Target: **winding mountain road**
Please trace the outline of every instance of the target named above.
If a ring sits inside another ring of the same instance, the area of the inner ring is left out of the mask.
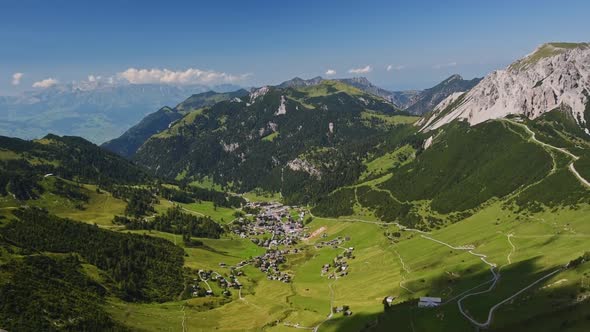
[[[582,176],[579,173],[575,168],[574,162],[580,159],[580,157],[575,155],[564,148],[554,146],[550,144],[540,141],[536,138],[536,134],[525,124],[516,122],[512,120],[506,119],[505,121],[523,128],[531,135],[530,140],[544,147],[553,149],[565,154],[574,159],[569,163],[568,168],[573,175],[578,179],[580,183],[589,188],[590,188],[590,182]]]
[[[513,299],[522,293],[544,280],[562,271],[561,268],[549,273],[534,281],[528,285],[507,298],[496,304],[490,308],[486,322],[482,323],[478,322],[465,313],[461,305],[459,305],[459,309],[462,314],[473,324],[481,328],[486,328],[490,325],[493,318],[494,311],[502,305],[507,302]],[[458,303],[465,298],[469,296],[479,294],[477,293],[472,293],[460,299]]]
[[[514,235],[511,233],[506,235],[507,237],[507,239],[512,248],[512,249],[508,255],[507,254],[507,258],[508,264],[512,264],[511,258],[512,254],[516,251],[516,247],[515,246],[511,240],[511,239]]]
[[[455,246],[428,236],[428,232],[410,228],[394,223],[377,222],[353,218],[321,218],[329,220],[342,221],[360,222],[379,225],[389,225],[393,224],[402,230],[419,233],[422,238],[435,242],[448,247],[454,250],[465,250],[470,254],[477,257],[484,263],[490,267],[491,279],[481,283],[463,292],[444,302],[443,305],[450,303],[457,299],[458,309],[463,316],[474,325],[479,328],[488,328],[492,321],[495,312],[498,308],[539,283],[564,270],[561,268],[549,273],[534,281],[505,299],[494,305],[489,310],[486,322],[480,322],[471,317],[465,310],[463,306],[463,301],[470,297],[491,292],[496,286],[501,276],[495,263],[488,261],[486,255],[474,252],[475,247],[473,245]],[[583,184],[590,187],[590,182],[579,175],[572,163],[579,158],[563,148],[558,148],[540,141],[535,138],[534,133],[526,126],[522,125],[531,135],[531,140],[535,141],[537,144],[561,151],[574,159],[570,164],[569,168],[576,177]],[[512,237],[517,237],[513,234],[508,234],[507,239],[512,248],[507,257],[508,263],[511,264],[511,256],[516,249],[511,240]],[[316,332],[322,324],[332,318],[333,313],[331,308],[330,315],[324,320],[312,329]],[[396,252],[400,259],[403,269],[409,272],[399,253]],[[490,283],[488,289],[473,292],[477,289]],[[310,211],[310,216],[316,218]],[[409,291],[400,283],[401,287]],[[330,284],[331,293],[333,291]],[[522,124],[516,123],[517,126]],[[512,123],[514,122],[507,120]]]
[[[532,287],[544,280],[562,271],[561,268],[549,273],[534,281],[505,299],[496,304],[489,309],[487,320],[484,322],[479,322],[470,316],[464,309],[462,302],[466,299],[473,296],[490,292],[493,290],[500,279],[500,274],[496,270],[496,264],[488,261],[486,255],[473,252],[474,246],[454,246],[439,240],[427,236],[421,235],[421,237],[441,244],[455,250],[467,250],[472,255],[479,257],[481,261],[490,266],[490,271],[492,275],[492,279],[476,286],[469,290],[453,298],[454,299],[461,295],[457,302],[460,313],[474,325],[480,328],[488,328],[492,321],[495,310],[505,303],[511,300]],[[491,284],[487,289],[475,292],[469,292],[471,291],[491,282]],[[511,233],[508,237],[509,242],[512,235]],[[450,303],[450,300],[444,303]],[[514,247],[511,241],[510,244]]]

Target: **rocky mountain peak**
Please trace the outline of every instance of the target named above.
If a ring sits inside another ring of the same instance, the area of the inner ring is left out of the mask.
[[[498,70],[488,75],[464,96],[461,101],[449,108],[436,107],[427,122],[428,126],[421,129],[425,130],[437,128],[456,119],[465,119],[472,125],[480,123],[490,119],[501,118],[511,114],[522,115],[532,119],[561,106],[570,109],[576,120],[583,128],[587,128],[589,119],[585,119],[584,111],[588,102],[588,91],[590,91],[590,46],[586,43],[551,43],[542,45],[530,54],[515,62],[504,70]]]
[[[350,81],[355,83],[360,84],[371,86],[374,85],[365,77],[353,77],[349,79]]]
[[[308,86],[316,85],[320,83],[325,80],[320,76],[316,76],[316,77],[306,80],[299,77],[295,77],[292,79],[284,82],[278,85],[279,88],[288,88],[288,87],[292,88]]]
[[[458,81],[463,80],[463,78],[462,76],[458,74],[455,74],[449,77],[441,83],[447,83],[447,84],[454,81]]]

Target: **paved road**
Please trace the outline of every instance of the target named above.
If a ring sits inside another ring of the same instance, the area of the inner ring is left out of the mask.
[[[481,327],[487,327],[489,324],[489,322],[485,323],[480,323],[475,320],[465,312],[462,303],[462,301],[469,297],[490,292],[494,289],[496,285],[500,278],[500,274],[496,270],[496,264],[491,262],[487,261],[487,256],[483,254],[479,254],[474,252],[474,246],[454,246],[444,242],[425,235],[421,235],[421,237],[438,243],[446,246],[452,249],[457,250],[467,250],[470,254],[480,258],[481,261],[490,266],[490,271],[492,275],[492,279],[477,286],[463,293],[464,295],[460,297],[457,302],[459,310],[464,317],[465,317],[475,325]],[[480,291],[474,292],[470,291],[489,283],[491,282],[491,285],[487,289]],[[490,317],[493,312],[492,308],[490,311]],[[449,301],[445,302],[448,303]]]
[[[497,265],[486,260],[487,256],[473,252],[473,248],[470,246],[461,246],[457,247],[436,239],[422,235],[422,237],[444,245],[456,250],[468,250],[469,253],[480,258],[484,263],[490,266],[490,270],[492,274],[492,279],[488,281],[476,286],[458,296],[461,296],[457,302],[460,313],[473,324],[480,328],[488,328],[492,321],[495,310],[507,302],[544,280],[562,271],[561,268],[549,273],[534,281],[512,295],[496,304],[490,308],[486,322],[479,322],[466,313],[462,305],[462,301],[472,296],[491,292],[495,287],[500,278],[500,274],[495,271],[496,266]],[[471,291],[491,282],[491,284],[487,289],[476,292],[471,292]],[[508,241],[513,236],[512,234],[508,235]]]
[[[490,308],[487,319],[484,323],[477,322],[465,313],[464,312],[461,306],[459,308],[462,314],[466,317],[475,325],[481,328],[486,328],[490,325],[493,318],[494,311],[502,305],[507,302],[513,299],[522,293],[544,280],[551,277],[556,274],[562,271],[561,268],[549,273],[534,281],[525,287],[515,293],[509,297],[503,300]]]

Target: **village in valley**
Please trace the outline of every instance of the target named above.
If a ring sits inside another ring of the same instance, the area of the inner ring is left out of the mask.
[[[240,299],[243,285],[239,279],[245,275],[242,268],[246,266],[254,267],[266,275],[266,279],[289,284],[294,276],[291,271],[284,271],[283,268],[290,255],[298,254],[307,247],[317,250],[324,248],[341,249],[342,253],[334,257],[332,261],[326,262],[317,273],[329,279],[337,279],[347,276],[349,272],[349,267],[347,260],[354,259],[354,247],[343,247],[350,237],[339,237],[329,240],[324,228],[310,233],[305,220],[306,210],[302,208],[290,207],[278,203],[256,202],[249,202],[242,210],[247,213],[235,219],[230,225],[232,234],[241,238],[247,239],[256,245],[266,250],[264,254],[241,261],[232,266],[220,261],[218,271],[200,269],[190,286],[192,297],[209,297],[218,296],[231,297],[232,290],[238,291]],[[333,308],[334,312],[342,312],[345,316],[353,313],[347,305]],[[222,290],[220,294],[216,294],[210,283],[214,283]],[[313,246],[309,245],[308,240],[318,237]]]
[[[312,232],[306,224],[311,220],[310,215],[306,221],[307,210],[303,208],[286,206],[278,203],[260,202],[250,202],[242,209],[245,213],[236,218],[230,225],[231,233],[240,238],[249,240],[257,246],[264,249],[263,254],[240,261],[233,265],[218,261],[218,268],[206,270],[200,269],[190,286],[192,297],[212,297],[221,296],[227,299],[232,298],[232,292],[237,292],[239,299],[243,299],[242,295],[243,283],[242,279],[247,277],[242,269],[247,266],[253,267],[265,274],[268,280],[285,283],[291,283],[295,275],[288,267],[288,259],[307,250],[319,251],[327,248],[340,251],[332,259],[324,263],[318,273],[322,277],[334,282],[349,275],[350,271],[349,262],[355,259],[355,248],[346,244],[351,240],[351,236],[338,236],[330,238],[326,227],[322,227]],[[331,315],[338,314],[349,316],[353,314],[352,308],[346,305],[331,306]],[[421,298],[418,307],[431,307],[438,306],[441,302],[441,298]],[[398,297],[390,294],[384,294],[383,303],[385,307],[393,306]],[[212,284],[216,285],[217,292],[212,288]]]

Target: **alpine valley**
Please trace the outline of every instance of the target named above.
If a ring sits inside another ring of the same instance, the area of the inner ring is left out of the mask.
[[[86,138],[49,133],[27,141],[53,125],[29,127],[22,124],[9,131],[13,137],[0,136],[0,328],[9,331],[319,331],[590,331],[590,43],[547,43],[505,68],[468,81],[455,74],[428,90],[390,91],[373,85],[366,77],[294,79],[279,84],[243,89],[231,85],[205,92],[203,87],[170,89],[129,85],[146,102],[119,126],[117,111],[104,111],[108,129],[84,133],[84,125],[63,129]],[[84,92],[60,92],[60,98],[35,96],[31,106],[49,100],[75,105],[75,115],[94,122],[80,105],[98,100],[91,97],[106,91],[102,88]],[[85,102],[62,101],[73,96]],[[1,105],[22,103],[12,98]],[[64,113],[52,112],[58,122]]]

